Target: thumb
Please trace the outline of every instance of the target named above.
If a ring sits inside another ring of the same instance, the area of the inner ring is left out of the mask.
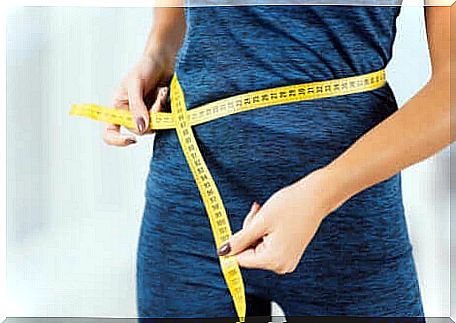
[[[218,256],[229,256],[234,255],[246,249],[252,245],[266,234],[267,230],[266,222],[264,220],[261,209],[250,222],[241,230],[237,232],[228,239],[225,243],[221,245],[217,252]]]

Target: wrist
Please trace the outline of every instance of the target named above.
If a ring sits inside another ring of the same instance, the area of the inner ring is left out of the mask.
[[[166,45],[166,42],[162,42],[158,44],[156,43],[158,42],[153,42],[153,44],[147,46],[144,50],[143,55],[147,57],[156,59],[157,58],[163,59],[171,57],[175,54],[171,47]]]
[[[322,211],[320,213],[323,218],[335,210],[339,207],[352,196],[351,191],[347,185],[347,181],[343,173],[332,167],[328,166],[316,170],[309,174],[299,181],[299,185],[308,189],[312,186],[312,189],[318,197],[319,207]]]
[[[164,69],[168,70],[174,67],[176,56],[176,51],[164,42],[160,42],[152,42],[152,44],[147,46],[144,51],[142,56],[146,59],[151,60],[165,67]]]
[[[158,81],[157,86],[168,86],[174,72],[175,64],[175,60],[171,57],[164,51],[160,52],[156,51],[157,52],[145,52],[139,57],[138,65],[142,68],[146,67],[154,71],[154,76]]]

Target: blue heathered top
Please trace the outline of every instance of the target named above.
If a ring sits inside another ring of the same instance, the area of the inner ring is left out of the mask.
[[[176,72],[183,88],[188,110],[217,99],[249,91],[292,84],[345,77],[372,72],[385,67],[391,58],[393,42],[396,34],[396,20],[401,7],[311,6],[293,6],[242,6],[186,7],[187,33],[176,64]],[[327,165],[363,134],[395,111],[397,106],[392,90],[387,86],[371,92],[271,107],[230,116],[195,127],[194,131],[225,202],[234,231],[240,228],[241,222],[253,200],[264,203],[271,194],[320,167]],[[395,256],[410,251],[401,195],[400,176],[398,175],[355,196],[326,220],[306,253],[307,257],[328,257],[332,250],[341,256],[378,259]],[[177,155],[167,155],[166,169],[177,167],[173,185],[182,186],[182,174],[188,168],[180,151]],[[171,134],[157,136],[156,151],[164,158],[166,146],[177,145],[177,138]],[[189,189],[197,196],[196,187],[191,180]],[[199,201],[186,198],[187,202],[201,206]]]
[[[256,6],[186,7],[187,35],[176,66],[181,82],[190,92],[186,97],[189,108],[213,100],[242,92],[283,85],[343,77],[367,73],[385,67],[392,55],[392,47],[396,32],[395,21],[401,7],[302,6]]]

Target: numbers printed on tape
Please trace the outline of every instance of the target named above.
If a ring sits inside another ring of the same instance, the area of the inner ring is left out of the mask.
[[[325,98],[369,91],[377,89],[381,87],[385,84],[385,71],[383,69],[372,73],[351,77],[326,81],[299,84],[268,89],[245,93],[219,100],[191,109],[187,112],[190,125],[193,126],[233,114],[276,105]],[[131,112],[92,104],[73,104],[69,114],[76,116],[82,116],[109,123],[122,125],[128,128],[136,128],[132,117]],[[150,112],[150,129],[158,130],[175,128],[173,113],[165,112]],[[173,79],[177,79],[177,75],[173,75]]]
[[[218,249],[232,234],[228,217],[221,196],[202,155],[191,127],[233,114],[281,104],[345,95],[370,91],[380,88],[386,84],[385,70],[383,69],[372,73],[346,78],[285,86],[240,94],[216,101],[188,110],[185,103],[184,93],[175,73],[172,79],[170,88],[171,104],[171,112],[150,112],[150,129],[158,130],[169,129],[176,129],[180,144],[199,191],[209,218],[216,246]],[[245,322],[246,305],[244,285],[240,269],[234,256],[220,256],[219,261],[227,285],[233,299],[239,322]],[[90,104],[73,104],[70,111],[70,115],[87,117],[92,119],[120,125],[132,129],[136,128],[130,111],[116,109]]]
[[[188,164],[196,182],[210,220],[211,228],[213,233],[217,248],[232,235],[227,215],[221,198],[216,185],[208,169],[199,149],[190,124],[188,114],[182,89],[176,77],[173,77],[171,84],[171,105],[172,113],[175,117],[176,129],[179,140]],[[246,309],[244,290],[241,273],[237,263],[232,256],[230,257],[220,257],[220,262],[222,270],[230,292],[234,300],[235,306],[240,322],[244,321]]]

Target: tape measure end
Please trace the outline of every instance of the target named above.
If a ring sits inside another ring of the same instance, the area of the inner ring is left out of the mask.
[[[76,114],[77,107],[78,105],[76,104],[72,104],[70,108],[69,115],[73,116],[74,115]]]

